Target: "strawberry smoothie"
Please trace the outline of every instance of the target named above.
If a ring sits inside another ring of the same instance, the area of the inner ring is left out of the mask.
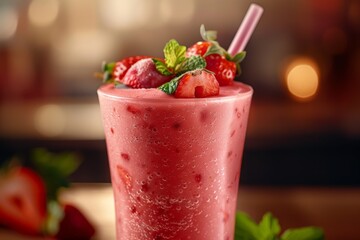
[[[235,82],[231,85],[220,87],[220,95],[206,98],[175,98],[155,88],[143,89],[117,88],[112,85],[105,85],[99,88],[98,93],[107,145],[115,201],[117,240],[161,240],[166,239],[233,240],[235,217],[240,169],[248,117],[253,89],[242,83]]]

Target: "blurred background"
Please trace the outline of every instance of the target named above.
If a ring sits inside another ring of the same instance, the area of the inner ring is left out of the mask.
[[[96,92],[101,82],[92,75],[100,69],[102,61],[113,61],[132,55],[162,56],[163,45],[171,38],[177,39],[181,44],[189,46],[200,40],[199,28],[201,24],[218,31],[218,40],[225,48],[229,46],[250,3],[255,2],[263,6],[265,10],[264,14],[246,49],[248,55],[242,65],[240,80],[253,86],[255,90],[250,117],[242,170],[241,183],[245,185],[310,185],[333,186],[360,186],[360,0],[278,0],[274,1],[220,0],[61,0],[0,0],[0,163],[16,155],[26,159],[33,148],[44,147],[52,151],[73,151],[81,156],[83,163],[78,171],[72,177],[73,182],[109,182],[107,157]]]

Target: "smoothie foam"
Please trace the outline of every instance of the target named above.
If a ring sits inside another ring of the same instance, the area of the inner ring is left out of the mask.
[[[146,239],[161,239],[232,240],[234,233],[234,219],[242,154],[252,93],[251,87],[235,81],[233,85],[221,87],[219,96],[206,98],[177,99],[157,89],[117,89],[112,85],[103,85],[98,92],[109,158],[110,168],[115,197],[116,213],[117,239],[131,240]]]

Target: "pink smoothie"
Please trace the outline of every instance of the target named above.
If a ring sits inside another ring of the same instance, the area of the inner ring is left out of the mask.
[[[163,240],[167,239],[232,240],[234,233],[234,224],[242,154],[252,93],[252,88],[239,82],[231,86],[221,87],[219,96],[208,98],[179,99],[168,95],[157,89],[116,89],[111,85],[102,86],[98,91],[108,151],[111,174],[115,199],[117,235],[117,240]]]

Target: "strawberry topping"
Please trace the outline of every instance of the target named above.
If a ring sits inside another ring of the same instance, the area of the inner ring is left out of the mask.
[[[240,73],[240,63],[245,57],[245,52],[241,52],[231,56],[227,51],[222,48],[216,40],[216,31],[205,31],[205,27],[202,24],[200,31],[203,41],[198,42],[189,48],[181,45],[173,39],[166,43],[164,50],[164,59],[154,58],[150,58],[143,56],[130,57],[116,63],[108,64],[103,65],[103,72],[104,82],[117,84],[121,83],[133,88],[158,88],[168,94],[177,97],[205,97],[219,95],[219,86],[225,86],[230,85],[234,82],[236,75]]]
[[[199,42],[187,49],[187,56],[194,56],[199,55],[204,57],[206,62],[206,68],[210,71],[214,72],[215,76],[218,81],[220,86],[224,86],[232,84],[235,78],[237,70],[237,67],[235,62],[227,60],[224,55],[221,55],[217,53],[206,55],[209,49],[212,45],[212,43],[207,41],[202,41],[204,42]]]
[[[150,58],[146,58],[138,61],[130,67],[124,76],[121,81],[124,84],[133,88],[156,88],[168,81],[173,77],[169,76],[165,76],[158,72],[156,69],[154,61]]]
[[[219,83],[220,87],[221,86],[231,85],[234,81],[236,75],[237,69],[236,65],[234,62],[226,60],[226,58],[225,57],[218,54],[212,54],[205,57],[205,59],[207,64],[206,68],[210,71],[214,72],[216,78]]]
[[[115,81],[122,82],[122,78],[123,78],[130,67],[138,61],[142,59],[148,58],[150,57],[144,56],[131,56],[133,57],[129,57],[115,63],[115,66],[112,74]]]
[[[204,70],[198,70],[200,69],[188,72],[180,79],[176,90],[175,91],[174,96],[180,98],[192,98],[196,97],[199,98],[206,97],[215,96],[219,94],[219,85],[213,73],[211,73]]]

